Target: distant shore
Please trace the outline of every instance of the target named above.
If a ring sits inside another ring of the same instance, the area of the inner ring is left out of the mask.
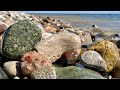
[[[82,28],[91,27],[91,25],[94,25],[92,24],[99,26],[107,31],[117,32],[120,33],[120,28],[118,26],[120,25],[115,25],[115,24],[110,18],[110,21],[108,17],[107,19],[102,18],[94,19],[94,15],[93,18],[91,15],[92,18],[84,16],[85,15],[73,14],[32,14],[31,12],[31,14],[36,16],[47,17],[47,16],[50,17],[57,19],[65,20],[66,21],[72,23],[70,24],[77,28]],[[114,27],[110,26],[110,27],[108,26],[112,24],[110,23],[112,23]]]

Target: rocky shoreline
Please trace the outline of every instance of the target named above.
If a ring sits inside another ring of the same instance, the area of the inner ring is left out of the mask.
[[[120,42],[120,34],[116,32],[105,31],[105,30],[95,25],[93,25],[90,27],[83,28],[79,28],[74,26],[69,22],[63,20],[50,17],[49,16],[45,17],[28,14],[12,11],[0,11],[0,41],[1,45],[0,52],[0,79],[119,79],[120,77]]]

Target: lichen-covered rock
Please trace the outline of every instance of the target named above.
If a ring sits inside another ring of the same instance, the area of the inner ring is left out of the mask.
[[[36,70],[31,73],[31,79],[56,79],[56,72],[54,67],[43,67],[43,68]]]
[[[95,70],[104,71],[106,70],[106,62],[105,61],[98,52],[91,50],[85,52],[81,55],[80,62],[81,64],[87,67],[97,69]]]
[[[105,79],[101,74],[95,71],[89,69],[77,67],[75,66],[61,67],[55,66],[56,76],[57,79]]]
[[[106,63],[106,68],[105,72],[109,72],[114,68],[115,68],[117,62],[119,58],[119,52],[117,46],[113,43],[109,41],[103,40],[99,40],[101,41],[98,41],[92,44],[91,45],[88,49],[89,50],[93,50],[98,52],[102,57],[105,61]]]
[[[70,50],[75,49],[75,50],[81,47],[81,42],[80,37],[75,34],[72,33],[62,32],[61,33],[55,34],[51,36],[45,40],[42,41],[37,43],[35,46],[35,49],[40,53],[44,55],[45,55],[46,58],[50,58],[48,59],[51,60],[53,62],[54,62],[61,57],[62,53],[67,50]]]
[[[45,56],[35,51],[30,51],[32,52],[27,52],[26,55],[25,53],[21,59],[21,70],[22,74],[26,76],[30,76],[30,75],[32,72],[41,68],[43,68],[47,66],[52,66],[51,60],[47,60]]]
[[[34,47],[35,44],[41,40],[41,31],[32,21],[26,20],[21,20],[16,23],[12,25],[5,31],[3,35],[2,48],[2,53],[3,55],[12,59],[16,58],[20,58],[24,53],[31,51]]]
[[[5,62],[3,66],[4,70],[8,75],[8,76],[13,78],[13,77],[17,76],[21,77],[23,75],[21,75],[20,62],[16,61],[7,61],[9,62]]]

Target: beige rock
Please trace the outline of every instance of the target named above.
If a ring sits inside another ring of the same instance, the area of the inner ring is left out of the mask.
[[[80,36],[82,45],[88,45],[92,43],[92,39],[90,35],[91,34],[87,32],[83,32],[83,34],[82,32]]]
[[[10,26],[11,25],[15,23],[15,21],[10,17],[6,19],[5,22],[6,24]]]
[[[63,52],[67,50],[71,50],[74,49],[76,50],[81,47],[81,42],[80,37],[75,34],[72,33],[62,32],[61,33],[55,34],[45,40],[44,40],[40,42],[35,45],[35,49],[40,53],[45,55],[47,59],[48,58],[53,62],[54,62],[59,58],[60,58]]]
[[[21,64],[17,61],[7,61],[9,62],[5,62],[3,66],[6,73],[9,73],[7,74],[11,77],[15,77],[17,74],[19,76],[20,75],[20,71],[19,68],[20,68],[18,64]]]

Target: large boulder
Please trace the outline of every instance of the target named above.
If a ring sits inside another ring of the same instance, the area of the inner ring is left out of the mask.
[[[98,52],[102,57],[105,61],[106,63],[106,68],[105,72],[109,72],[114,68],[115,68],[117,62],[119,58],[119,52],[117,46],[113,43],[109,41],[103,40],[103,39],[99,41],[97,41],[94,43],[88,46],[91,46],[87,49],[89,50],[93,50]]]
[[[67,50],[71,50],[75,49],[75,50],[81,47],[81,42],[80,37],[75,34],[72,33],[62,32],[61,33],[55,34],[46,39],[42,41],[37,43],[35,46],[35,48],[38,52],[42,54],[47,58],[53,62],[54,62],[61,57],[62,53],[66,51]]]
[[[95,71],[89,69],[83,68],[78,67],[74,66],[61,67],[55,66],[56,76],[57,79],[105,79],[101,74]]]
[[[41,40],[41,29],[36,26],[32,21],[28,20],[21,20],[16,23],[12,25],[3,33],[2,48],[2,54],[7,57],[12,59],[16,58],[20,58],[23,54],[30,51],[34,48],[35,44]]]

